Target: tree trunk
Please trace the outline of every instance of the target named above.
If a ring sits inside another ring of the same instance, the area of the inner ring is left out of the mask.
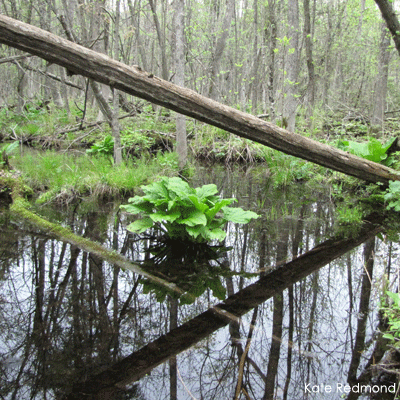
[[[370,305],[370,298],[371,294],[374,259],[375,237],[373,237],[364,244],[364,267],[362,275],[362,284],[360,294],[360,300],[358,314],[356,336],[347,378],[347,382],[351,385],[357,384],[357,372],[360,365],[362,355],[366,347],[365,340],[367,333],[367,327],[368,313]]]
[[[166,49],[165,36],[162,31],[160,23],[156,12],[156,8],[153,0],[149,0],[149,2],[153,16],[154,21],[156,28],[157,35],[159,43],[161,54],[162,77],[164,80],[168,80],[168,69],[167,64]]]
[[[175,0],[176,7],[175,26],[176,37],[175,60],[175,84],[184,87],[185,85],[185,60],[184,37],[184,0]],[[176,150],[178,155],[179,169],[183,170],[187,162],[187,145],[186,122],[186,117],[178,112],[176,119]]]
[[[260,143],[267,146],[321,165],[370,182],[381,182],[388,185],[389,180],[400,180],[400,174],[391,169],[376,163],[355,156],[327,145],[287,131],[259,118],[221,104],[198,94],[190,89],[182,88],[169,82],[164,81],[136,67],[129,67],[106,56],[71,42],[48,32],[2,15],[0,15],[0,43],[6,44],[39,56],[47,60],[66,67],[70,72],[83,75],[136,96],[166,107],[240,136]]]
[[[400,56],[400,24],[395,12],[390,1],[391,0],[374,0],[380,9],[382,15],[392,36],[397,50]]]
[[[388,79],[388,75],[390,55],[389,47],[390,43],[390,37],[386,28],[386,24],[382,23],[382,32],[379,52],[378,69],[378,74],[375,82],[373,112],[371,120],[371,130],[379,136],[379,133],[382,132],[384,123],[384,114],[386,107],[386,100]]]
[[[120,165],[122,161],[121,139],[120,134],[120,126],[118,118],[119,116],[119,94],[117,89],[113,88],[112,87],[113,105],[111,125],[112,133],[114,141],[114,153],[113,151],[114,161],[115,165]],[[120,14],[120,0],[116,0],[115,7],[115,13],[116,13],[114,25],[114,59],[119,60],[119,36]]]
[[[177,400],[177,357],[170,357],[169,361],[170,383],[170,400]],[[177,328],[178,324],[178,300],[168,296],[169,307],[170,317],[170,325],[169,329],[171,330]]]
[[[211,66],[211,71],[209,91],[209,96],[211,99],[218,100],[218,92],[216,82],[219,72],[221,59],[226,45],[227,37],[228,39],[229,30],[234,13],[235,9],[235,0],[228,0],[226,7],[226,14],[223,22],[220,36],[218,38],[213,55],[213,58]]]
[[[298,73],[299,67],[299,9],[298,0],[290,0],[288,6],[288,21],[289,29],[288,36],[290,40],[289,45],[287,59],[287,75],[284,76],[284,91],[286,96],[284,104],[284,108],[283,117],[286,118],[287,124],[287,129],[291,132],[295,132],[295,124],[297,104],[298,102],[296,98]]]
[[[307,87],[308,95],[308,109],[307,116],[308,118],[312,117],[315,101],[315,77],[313,55],[313,38],[311,26],[310,0],[304,0],[304,36],[306,53],[306,57],[308,73],[308,89]]]
[[[268,78],[268,89],[267,87],[269,106],[270,115],[270,119],[274,124],[276,120],[275,103],[275,87],[274,83],[275,67],[275,50],[277,46],[277,25],[275,13],[276,5],[276,0],[268,0],[268,24],[270,27],[270,32],[269,36],[265,31],[264,37],[268,37],[269,47],[269,55]]]

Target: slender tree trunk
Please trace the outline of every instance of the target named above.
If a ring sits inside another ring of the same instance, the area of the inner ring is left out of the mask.
[[[162,31],[159,19],[156,11],[156,7],[154,1],[152,0],[148,0],[150,5],[153,16],[160,48],[161,54],[162,79],[167,80],[168,80],[168,71],[166,51],[166,43],[165,36]]]
[[[383,22],[382,26],[382,30],[378,63],[378,74],[376,78],[373,99],[374,100],[373,107],[373,112],[371,120],[371,130],[379,136],[379,133],[382,132],[384,125],[384,114],[386,107],[386,100],[388,80],[388,75],[390,55],[389,47],[390,43],[390,37],[385,24]]]
[[[295,132],[295,124],[297,104],[298,103],[296,98],[299,63],[299,9],[298,0],[289,0],[288,7],[288,21],[289,29],[288,36],[290,40],[288,52],[286,59],[287,75],[285,75],[284,90],[286,97],[284,103],[284,108],[283,117],[286,118],[287,124],[287,129],[291,132]]]
[[[270,119],[274,124],[276,119],[275,106],[275,85],[274,81],[275,71],[275,50],[277,46],[277,33],[276,10],[276,0],[268,0],[268,24],[270,28],[270,34],[265,33],[263,36],[268,38],[269,46],[269,53],[268,76],[268,90],[267,88],[268,95],[269,107]],[[268,29],[266,27],[265,31]]]
[[[185,4],[184,0],[175,0],[176,9],[175,12],[176,13],[175,18],[176,45],[175,52],[175,67],[176,71],[175,76],[175,83],[180,86],[185,87],[185,59],[184,36],[184,28],[185,24],[184,19],[184,14]],[[178,113],[176,116],[176,149],[178,156],[180,170],[183,170],[187,162],[187,145],[186,122],[186,117],[183,115]]]
[[[355,342],[351,360],[349,368],[347,380],[350,385],[357,383],[357,371],[360,364],[362,354],[365,348],[366,329],[370,299],[372,284],[372,280],[374,261],[375,237],[368,240],[364,245],[364,269],[362,275],[362,284],[360,294],[361,294],[358,313],[357,328]]]
[[[210,83],[209,90],[209,97],[212,99],[217,100],[219,96],[218,88],[217,83],[217,75],[219,74],[221,61],[224,50],[225,49],[230,27],[233,17],[235,10],[235,0],[228,0],[226,7],[226,12],[224,20],[222,26],[221,33],[217,40],[213,55],[213,59],[211,65]]]
[[[308,118],[312,117],[315,101],[315,74],[314,70],[313,49],[313,38],[311,26],[310,0],[304,0],[303,4],[304,6],[304,36],[306,52],[306,57],[308,73],[308,110],[307,114]]]
[[[392,36],[397,50],[400,56],[400,24],[395,11],[390,0],[374,0],[379,7],[383,17]]]
[[[263,400],[274,400],[275,382],[277,375],[280,356],[281,343],[282,341],[284,306],[283,295],[283,291],[273,297],[273,315],[272,338],[271,346],[269,356]],[[283,228],[281,237],[279,238],[277,246],[276,263],[278,264],[282,262],[287,258],[288,252],[288,248],[289,230],[287,224],[281,228]]]
[[[175,356],[169,359],[170,383],[170,400],[177,400],[177,357]],[[171,297],[168,298],[169,303],[170,317],[170,331],[178,326],[178,300]]]
[[[252,73],[250,77],[251,82],[250,86],[251,92],[251,113],[256,114],[257,112],[257,107],[259,88],[258,71],[261,52],[258,48],[258,0],[254,0],[253,6],[254,12],[254,32],[253,55],[253,64]]]
[[[119,118],[119,92],[116,88],[112,88],[113,103],[113,107],[111,123],[112,134],[114,139],[114,161],[115,165],[121,164],[122,160],[122,154],[121,143]],[[115,11],[114,34],[114,59],[119,60],[119,39],[120,17],[120,0],[115,0]]]

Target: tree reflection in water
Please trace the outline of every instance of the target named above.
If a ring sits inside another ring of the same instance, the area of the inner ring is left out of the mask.
[[[179,305],[174,299],[161,303],[157,302],[154,295],[143,295],[141,277],[121,270],[74,246],[57,241],[32,227],[3,214],[0,247],[0,395],[6,399],[41,399],[62,398],[74,385],[102,372],[109,373],[111,366],[150,343],[146,348],[154,354],[159,353],[156,338],[204,312],[218,301],[209,289],[190,305]],[[384,273],[388,246],[376,238],[376,244],[371,240],[362,248],[353,251],[281,291],[241,318],[227,318],[227,327],[216,331],[183,353],[171,355],[168,369],[164,363],[140,380],[108,392],[108,398],[141,399],[187,398],[208,399],[219,398],[286,399],[319,398],[314,394],[306,394],[305,385],[331,385],[371,381],[371,371],[364,368],[383,355],[382,343],[374,340],[378,325],[377,306],[379,295],[379,281]],[[300,185],[277,191],[267,179],[249,171],[245,177],[236,172],[217,175],[214,168],[210,175],[203,174],[204,179],[217,183],[226,197],[235,196],[244,207],[261,213],[263,217],[244,227],[229,224],[226,245],[232,247],[222,263],[238,274],[222,279],[230,299],[259,278],[246,278],[243,272],[267,276],[274,267],[308,251],[331,235],[333,223],[332,206],[322,187],[316,189]],[[106,212],[88,213],[78,208],[78,212],[56,212],[47,218],[65,221],[76,233],[105,244],[132,259],[143,258],[143,245],[124,229],[126,223],[113,209]],[[391,245],[392,266],[397,262],[397,243]],[[273,291],[285,284],[276,280],[270,284]],[[341,397],[333,393],[323,395],[324,399]]]

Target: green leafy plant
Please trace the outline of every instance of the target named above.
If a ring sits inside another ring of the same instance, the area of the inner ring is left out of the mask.
[[[386,192],[384,196],[384,199],[387,203],[387,209],[393,209],[396,211],[400,211],[400,181],[389,181],[389,186],[386,190]]]
[[[236,199],[221,199],[217,194],[217,185],[211,184],[196,188],[190,187],[188,183],[178,177],[168,178],[163,177],[160,181],[142,187],[145,195],[129,199],[129,204],[120,207],[131,214],[141,214],[145,217],[138,220],[129,225],[127,229],[136,233],[142,233],[153,227],[159,227],[169,238],[197,242],[206,242],[212,240],[222,241],[226,235],[222,228],[228,221],[243,224],[248,223],[251,219],[258,218],[257,214],[251,211],[246,211],[241,208],[227,207]]]
[[[392,300],[392,304],[389,306],[386,305],[380,308],[386,318],[389,326],[387,330],[383,335],[384,338],[391,340],[397,348],[400,344],[400,297],[399,293],[394,293],[390,291],[385,291],[386,295]]]
[[[111,135],[107,135],[103,140],[99,142],[94,144],[91,148],[86,151],[88,154],[95,155],[100,155],[109,157],[113,156],[114,146],[114,140],[112,136]]]
[[[344,140],[340,140],[336,143],[338,148],[368,160],[387,165],[390,165],[392,161],[388,156],[387,151],[396,139],[396,138],[389,139],[384,145],[378,140],[374,138],[370,138],[367,142],[361,143],[353,141]]]
[[[161,231],[162,235],[147,235],[152,243],[146,252],[149,257],[142,263],[144,268],[154,275],[158,275],[175,283],[184,293],[170,293],[164,288],[146,279],[141,280],[145,293],[154,292],[158,301],[163,301],[167,295],[179,298],[181,303],[190,304],[207,289],[211,289],[214,295],[221,300],[225,298],[226,292],[220,277],[236,275],[229,268],[218,261],[229,249],[221,245],[210,245],[210,241],[221,241],[225,238],[226,234],[222,228],[228,221],[242,224],[247,223],[252,219],[259,217],[256,213],[238,208],[227,207],[236,199],[221,199],[217,194],[217,185],[211,184],[196,188],[192,188],[187,182],[177,177],[170,178],[164,177],[159,181],[142,187],[145,194],[129,199],[129,204],[120,207],[131,214],[142,214],[143,218],[135,221],[126,228],[131,231],[137,233],[143,233],[153,228],[152,233]]]
[[[19,141],[15,141],[4,145],[0,148],[0,168],[9,167],[8,162],[8,158],[11,154],[17,150],[19,146]]]

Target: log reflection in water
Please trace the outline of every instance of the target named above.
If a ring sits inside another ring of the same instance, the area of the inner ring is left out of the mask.
[[[189,348],[218,329],[226,325],[234,319],[243,315],[276,294],[281,292],[295,282],[305,277],[369,239],[373,237],[383,229],[376,218],[370,217],[363,225],[358,234],[353,237],[326,241],[295,259],[275,269],[270,273],[227,299],[145,346],[101,373],[88,378],[85,382],[75,385],[68,396],[63,398],[70,400],[75,399],[92,398],[97,395],[103,398],[111,398],[118,389],[143,377],[158,365],[166,361],[171,357]]]

